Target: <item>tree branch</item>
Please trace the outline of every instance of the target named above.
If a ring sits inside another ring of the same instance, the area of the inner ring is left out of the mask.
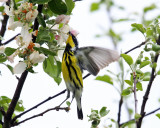
[[[123,97],[122,95],[119,102],[118,113],[118,118],[117,121],[119,127],[120,125],[121,113],[121,109],[123,102]]]
[[[146,114],[144,117],[146,117],[160,110],[160,108],[158,108]],[[132,119],[128,121],[121,124],[119,125],[121,126],[131,121],[134,121],[136,119]]]
[[[3,107],[0,107],[0,112],[1,112],[4,117],[6,113],[5,112]]]
[[[33,107],[27,110],[16,116],[12,119],[11,124],[15,124],[14,123],[16,120],[17,119],[21,117],[23,115],[31,111],[36,108],[37,108],[41,105],[49,101],[50,100],[59,96],[66,92],[66,89],[57,94],[51,97],[49,97],[45,100],[41,102]],[[84,79],[91,75],[92,74],[88,74],[84,76],[83,79]]]
[[[34,24],[33,31],[38,30],[39,24],[37,17],[34,22]],[[37,9],[40,14],[42,11],[43,5],[38,5],[38,9]],[[33,39],[32,40],[35,44],[36,38],[36,36],[32,35]]]
[[[132,51],[142,46],[143,45],[144,45],[150,40],[147,40],[145,41],[131,49],[124,53],[125,54],[127,54]]]
[[[28,71],[24,71],[21,76],[18,83],[16,90],[12,99],[11,104],[10,104],[6,114],[4,118],[4,123],[3,128],[10,128],[11,124],[12,119],[11,121],[11,119],[14,112],[15,108],[20,96],[25,80],[28,74]],[[34,25],[34,30],[37,30],[39,26],[39,24],[37,20],[35,20]],[[38,10],[40,14],[42,11],[42,9],[43,5],[38,5]],[[33,39],[33,42],[35,42],[36,38],[35,36]]]
[[[143,97],[143,101],[141,107],[141,114],[140,112],[141,116],[141,117],[138,122],[138,128],[142,127],[141,126],[142,121],[144,116],[145,116],[145,109],[146,103],[148,99],[148,95],[149,96],[153,81],[154,81],[155,77],[155,70],[153,67],[152,70],[150,80],[147,87],[145,94]],[[155,64],[156,63],[158,59],[159,55],[157,54],[154,59]]]
[[[58,110],[56,111],[61,110],[69,111],[69,108],[67,107],[59,108],[61,107],[56,107],[48,109],[43,112],[38,114],[25,119],[23,121],[17,122],[12,126],[16,126],[27,121],[37,117],[42,116],[46,113],[52,110]]]
[[[7,41],[3,43],[0,44],[0,47],[2,45],[6,45],[12,41],[19,35],[21,34],[19,33]]]
[[[66,89],[57,94],[53,96],[48,98],[40,103],[29,109],[18,115],[13,118],[12,123],[13,124],[15,123],[13,122],[17,121],[15,120],[25,114],[38,107],[48,101],[59,96],[60,95],[66,92]]]
[[[18,83],[17,87],[11,102],[8,109],[6,114],[4,118],[4,123],[3,128],[10,128],[10,124],[12,116],[14,112],[15,108],[20,96],[22,89],[28,73],[28,71],[24,71],[21,76]]]
[[[3,17],[2,24],[0,32],[0,36],[3,37],[4,37],[6,30],[7,24],[9,17],[8,15],[4,15]],[[9,6],[10,4],[10,0],[7,0],[9,1],[5,3]],[[2,40],[0,40],[0,45],[2,45]]]
[[[145,115],[145,109],[146,103],[148,99],[152,85],[153,82],[155,78],[155,68],[152,68],[150,79],[150,80],[147,87],[146,91],[143,97],[143,101],[141,107],[141,114],[140,112],[141,116],[139,120],[138,119],[138,124],[137,128],[140,128],[142,123],[142,121]],[[159,53],[156,53],[153,63],[157,63],[159,55]],[[157,44],[160,45],[160,34],[159,37],[157,41]]]

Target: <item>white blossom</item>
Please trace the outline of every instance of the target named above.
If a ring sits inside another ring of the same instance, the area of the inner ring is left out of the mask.
[[[68,24],[69,20],[70,20],[70,16],[68,15],[60,15],[56,17],[55,22],[57,24],[63,23],[64,24]]]
[[[31,11],[33,10],[29,11],[26,15],[26,20],[29,22],[35,21],[34,20],[37,16],[38,15],[38,11],[36,10]]]
[[[29,57],[30,61],[34,64],[42,62],[45,60],[45,55],[43,54],[39,54],[39,52],[38,51],[34,51]]]
[[[40,46],[41,45],[37,43],[33,43],[35,44],[35,47],[39,48]]]
[[[66,42],[68,37],[68,33],[70,29],[68,25],[64,25],[61,29],[60,27],[59,38],[57,41],[59,45],[60,43],[60,46],[63,46],[63,43]]]
[[[7,58],[10,63],[14,63],[14,59],[18,54],[18,50],[16,50],[12,55],[8,56],[7,57]]]
[[[13,17],[10,17],[9,19],[9,23],[8,28],[9,30],[13,30],[14,32],[15,28],[23,26],[23,24],[19,21],[14,21]]]
[[[0,2],[7,2],[9,0],[0,0]]]
[[[22,38],[23,36],[23,40],[24,44],[23,47],[26,48],[30,45],[29,44],[32,40],[32,33],[29,33],[28,28],[28,26],[24,26],[26,27],[22,27],[21,34]]]
[[[16,74],[20,74],[24,72],[27,66],[26,63],[22,62],[20,62],[16,65],[15,66],[13,69],[13,73]]]
[[[0,46],[0,53],[4,53],[5,51],[5,47],[4,46]]]

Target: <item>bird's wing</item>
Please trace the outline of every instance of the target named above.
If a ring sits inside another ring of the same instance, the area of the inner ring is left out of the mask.
[[[77,58],[80,66],[81,68],[86,70],[90,72],[93,75],[97,75],[100,69],[102,69],[108,65],[112,62],[117,61],[119,58],[120,57],[117,51],[104,48],[98,47],[82,47],[78,49],[75,55],[76,55]]]

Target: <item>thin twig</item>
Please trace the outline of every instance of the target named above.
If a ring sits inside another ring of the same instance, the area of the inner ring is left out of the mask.
[[[133,76],[134,84],[134,91],[133,89],[134,94],[135,106],[135,113],[139,112],[137,110],[137,101],[138,103],[136,92],[136,83],[137,85],[136,75]]]
[[[43,104],[48,101],[52,99],[57,97],[66,92],[66,89],[57,94],[53,96],[48,98],[40,103],[31,108],[16,116],[12,119],[12,125],[16,120],[16,119],[29,112]]]
[[[41,102],[33,107],[27,110],[16,116],[12,119],[11,124],[15,124],[14,123],[16,120],[17,119],[21,117],[23,115],[29,112],[43,104],[54,98],[55,98],[66,92],[66,89],[57,94],[51,97],[49,97],[45,100]],[[85,79],[92,74],[87,74],[87,75],[82,78]]]
[[[12,41],[19,35],[21,34],[19,33],[7,41],[3,43],[0,44],[1,45],[6,45]]]
[[[135,114],[137,114],[138,113],[137,108],[137,104],[138,102],[136,92],[136,85],[137,83],[136,76],[135,72],[133,72],[133,76],[134,84],[134,91],[133,89],[135,103]],[[137,127],[137,122],[138,124],[137,120],[135,120],[136,124]]]
[[[27,121],[37,117],[42,116],[46,113],[53,110],[58,110],[56,111],[61,110],[69,111],[69,108],[67,107],[59,108],[61,107],[56,107],[48,109],[43,112],[38,114],[25,119],[19,122],[14,124],[13,126],[16,126]]]
[[[150,115],[155,113],[156,112],[160,110],[160,107],[146,114],[144,117],[146,117]],[[121,124],[119,125],[121,126],[131,121],[134,121],[136,119],[132,119],[128,121]]]
[[[6,30],[7,25],[9,17],[8,15],[4,15],[3,17],[2,24],[0,32],[0,36],[3,37],[4,37]],[[9,1],[5,3],[9,6],[10,2],[10,0],[7,0]],[[2,40],[0,40],[0,45],[2,45]]]
[[[124,53],[125,54],[127,54],[132,51],[142,46],[143,45],[144,45],[150,40],[147,40],[145,41],[131,49]]]
[[[119,127],[120,124],[121,114],[121,110],[123,102],[123,97],[122,95],[119,102],[118,113],[118,118],[117,121]]]

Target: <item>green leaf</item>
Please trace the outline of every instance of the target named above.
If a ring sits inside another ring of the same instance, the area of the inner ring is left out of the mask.
[[[134,19],[123,18],[122,19],[114,20],[114,22],[119,22],[130,21]]]
[[[46,23],[49,24],[53,25],[55,23],[55,19],[50,19],[52,20],[47,20]]]
[[[61,62],[57,61],[56,62],[53,56],[49,56],[48,59],[47,57],[43,63],[43,68],[46,73],[55,80],[55,82],[59,85],[61,81],[62,80],[60,76],[61,70]]]
[[[68,100],[66,103],[69,108],[71,104]]]
[[[113,37],[115,41],[121,41],[122,40],[121,35],[116,33],[113,29],[110,29],[108,35],[112,37],[112,39]]]
[[[136,85],[136,88],[141,91],[143,91],[142,85],[139,81]]]
[[[154,33],[152,29],[151,28],[147,28],[146,31],[146,37],[151,38],[153,38],[153,33]]]
[[[20,99],[16,105],[15,110],[15,111],[19,112],[23,112],[24,110],[24,108],[22,104],[23,103]]]
[[[47,3],[52,0],[31,0],[32,3],[42,4]]]
[[[8,104],[8,106],[11,101],[11,99],[6,96],[1,96],[0,99],[0,105]]]
[[[160,51],[160,46],[155,44],[152,44],[152,50],[156,52],[159,51]]]
[[[101,118],[102,117],[106,116],[109,112],[109,110],[107,110],[107,107],[102,107],[99,113],[100,113]]]
[[[131,86],[133,85],[133,82],[129,80],[125,80],[126,83]]]
[[[150,61],[143,61],[142,63],[141,61],[140,68],[140,69],[148,65],[149,63],[150,65]]]
[[[16,50],[16,49],[10,47],[6,47],[5,50],[5,54],[8,56],[12,55]]]
[[[72,1],[74,0],[65,0],[67,7],[67,15],[70,15],[75,6],[75,2]]]
[[[61,0],[51,0],[48,4],[52,12],[59,15],[62,14],[66,14],[68,10],[67,9],[67,5]]]
[[[0,6],[0,12],[3,12],[4,10],[4,6]]]
[[[138,74],[143,74],[143,72],[139,69],[137,69],[136,72]]]
[[[47,42],[51,40],[51,37],[49,31],[45,29],[41,28],[38,32],[38,33],[36,42],[40,43],[38,42],[44,42],[42,43]]]
[[[38,13],[37,19],[38,19],[39,24],[41,24],[45,29],[46,25],[46,24],[42,15],[40,14],[42,13]]]
[[[62,23],[59,24],[59,29],[63,27],[64,24]]]
[[[134,23],[130,25],[135,28],[143,34],[147,31],[146,30],[143,26],[142,24],[141,24]]]
[[[157,75],[160,75],[160,69],[157,73]]]
[[[140,114],[136,113],[135,114],[135,119],[137,120],[142,116]]]
[[[129,108],[128,107],[128,111],[131,116],[133,113],[133,109]]]
[[[129,65],[133,64],[133,60],[131,56],[126,54],[121,54],[121,55],[123,58],[127,63]]]
[[[156,115],[160,120],[160,113],[157,113]]]
[[[150,79],[150,77],[151,73],[149,72],[145,72],[142,78],[144,82],[145,81],[149,81]]]
[[[8,65],[6,65],[13,75],[13,67],[7,64]]]
[[[98,124],[99,126],[100,120],[95,120],[93,121],[92,122],[92,128],[97,128]]]
[[[46,48],[42,47],[39,48],[35,47],[34,49],[45,54],[46,55],[56,56],[57,54],[54,52],[53,52],[50,50]]]
[[[135,120],[132,120],[122,125],[121,128],[125,128],[130,125],[135,123]]]
[[[99,9],[100,3],[95,3],[95,2],[91,4],[90,10],[91,12],[95,11]]]
[[[107,75],[103,75],[105,76],[100,76],[96,77],[95,81],[96,80],[97,80],[105,82],[110,84],[113,85],[113,81],[111,77]]]
[[[4,54],[0,54],[0,63],[2,63],[6,61],[7,59],[7,58]]]
[[[143,10],[145,13],[152,10],[156,8],[156,5],[155,4],[151,4],[150,6],[144,8]]]
[[[128,88],[123,90],[122,92],[122,96],[124,96],[128,95],[132,92],[131,88],[132,90],[132,87],[128,87]]]

